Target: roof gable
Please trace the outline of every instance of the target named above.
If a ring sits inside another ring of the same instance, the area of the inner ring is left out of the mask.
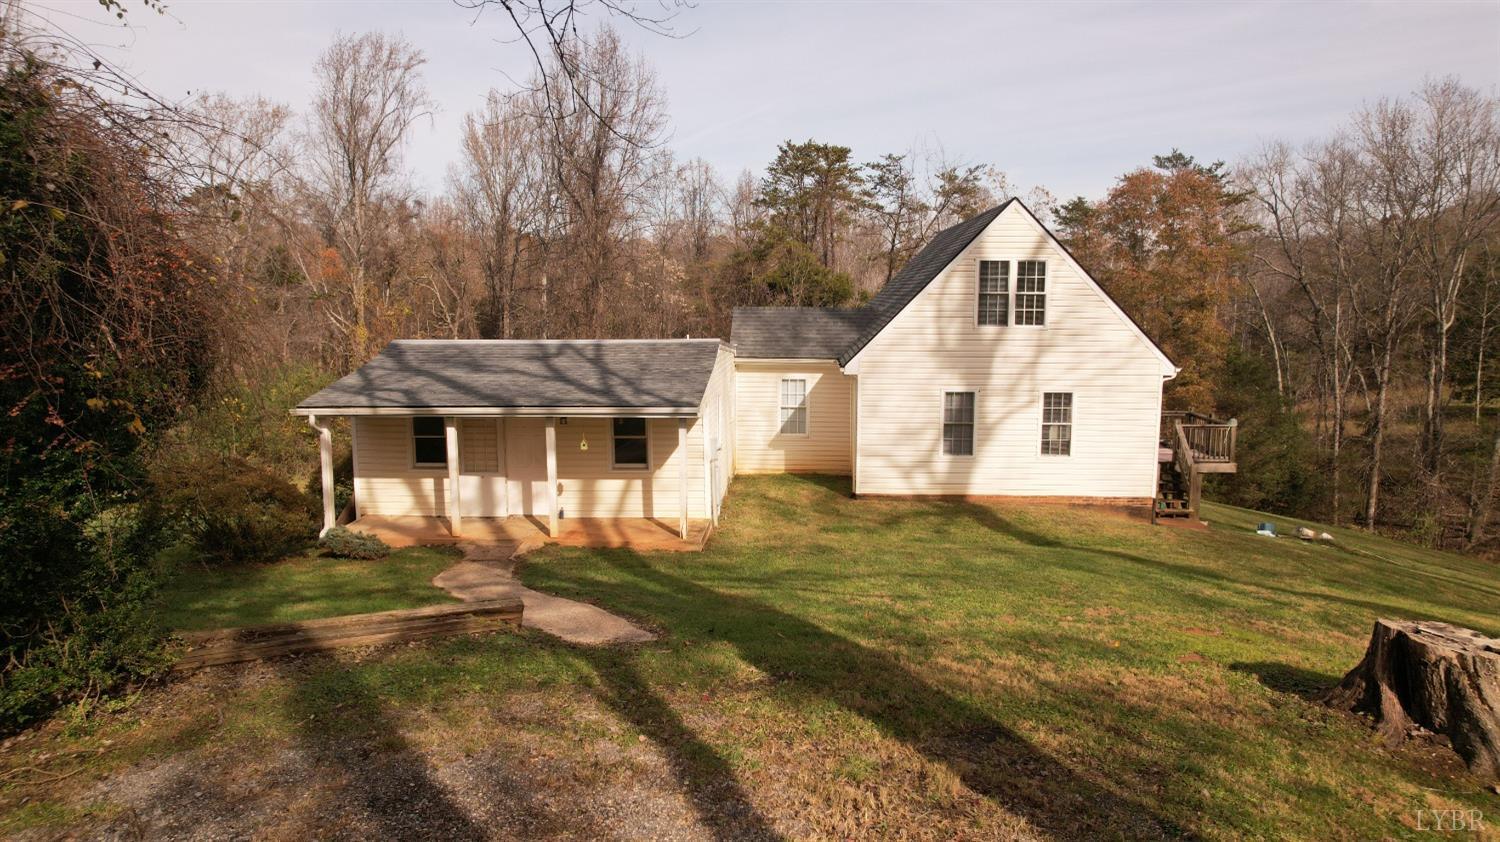
[[[941,231],[891,279],[863,309],[868,313],[867,322],[856,337],[838,356],[839,365],[846,365],[897,315],[903,310],[1008,207],[1018,201],[1013,198],[976,216]]]
[[[754,359],[832,359],[842,367],[848,366],[885,327],[909,306],[1003,214],[1013,205],[1085,283],[1159,359],[1167,376],[1175,375],[1177,368],[1139,326],[1073,257],[1064,244],[1018,199],[1014,198],[939,232],[863,307],[852,309],[793,307],[735,308],[730,338],[738,357]]]
[[[838,359],[840,366],[848,366],[888,323],[919,296],[933,280],[965,251],[983,231],[1013,205],[1024,220],[1036,229],[1076,274],[1148,349],[1159,360],[1167,377],[1175,376],[1178,369],[1153,340],[1141,329],[1139,325],[1076,260],[1066,247],[1047,226],[1043,224],[1020,199],[1012,198],[1002,205],[961,224],[957,228],[982,220],[981,224],[966,237],[962,246],[944,253],[944,263],[928,274],[924,266],[924,277],[919,288],[901,291],[901,307],[892,312],[881,321],[878,328],[872,325],[856,346],[852,346]],[[926,254],[929,249],[924,249],[918,258]]]

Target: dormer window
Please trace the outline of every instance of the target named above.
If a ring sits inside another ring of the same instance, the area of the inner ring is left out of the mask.
[[[978,325],[1005,326],[1008,322],[1009,270],[1009,261],[980,260],[979,264],[978,279]]]

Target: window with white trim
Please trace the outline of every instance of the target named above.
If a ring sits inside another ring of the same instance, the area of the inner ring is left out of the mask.
[[[1071,451],[1071,433],[1073,417],[1073,393],[1043,393],[1041,444],[1041,454],[1067,456]]]
[[[649,452],[647,422],[646,418],[613,418],[612,423],[612,467],[616,469],[643,470],[649,468]]]
[[[977,324],[1003,326],[1007,324],[1008,318],[1009,274],[1010,261],[980,260],[978,267],[978,307]]]
[[[445,421],[440,417],[412,417],[413,462],[416,467],[445,467],[447,463],[447,447]]]
[[[975,392],[944,392],[942,440],[942,451],[943,455],[971,456],[974,452],[975,405]]]
[[[1023,260],[1016,263],[1015,325],[1045,325],[1046,293],[1046,262],[1042,260]]]
[[[802,378],[783,378],[780,382],[780,401],[779,405],[780,433],[784,435],[806,435],[808,430],[807,415],[807,381]]]

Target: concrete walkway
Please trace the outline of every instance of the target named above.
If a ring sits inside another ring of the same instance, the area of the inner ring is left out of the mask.
[[[462,543],[457,546],[464,552],[464,560],[442,572],[432,580],[433,584],[466,602],[519,596],[524,605],[521,625],[549,633],[571,643],[594,645],[647,642],[657,638],[654,634],[596,606],[550,595],[527,588],[513,577],[515,558],[524,548],[513,542],[484,543]]]

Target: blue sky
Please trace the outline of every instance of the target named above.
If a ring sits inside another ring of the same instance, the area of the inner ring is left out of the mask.
[[[1061,197],[1102,194],[1118,175],[1175,146],[1201,158],[1234,160],[1270,138],[1302,142],[1329,132],[1365,101],[1408,92],[1429,77],[1451,74],[1493,93],[1500,85],[1500,2],[1349,3],[1345,2],[1259,3],[739,2],[699,1],[673,21],[684,37],[664,38],[622,25],[622,34],[657,70],[672,119],[672,146],[681,158],[703,156],[729,181],[744,169],[761,170],[783,140],[812,138],[851,146],[860,161],[919,143],[938,144],[952,157],[997,165],[1021,190],[1039,184]],[[156,92],[174,98],[202,90],[265,95],[301,110],[311,96],[311,63],[336,33],[376,29],[403,34],[428,54],[426,79],[441,111],[415,132],[407,157],[419,185],[436,190],[457,153],[459,119],[480,103],[486,90],[528,75],[529,57],[495,10],[478,15],[445,2],[219,0],[170,3],[167,17],[136,10],[129,31],[105,26],[96,0],[53,0],[36,4],[70,16],[57,18]]]

